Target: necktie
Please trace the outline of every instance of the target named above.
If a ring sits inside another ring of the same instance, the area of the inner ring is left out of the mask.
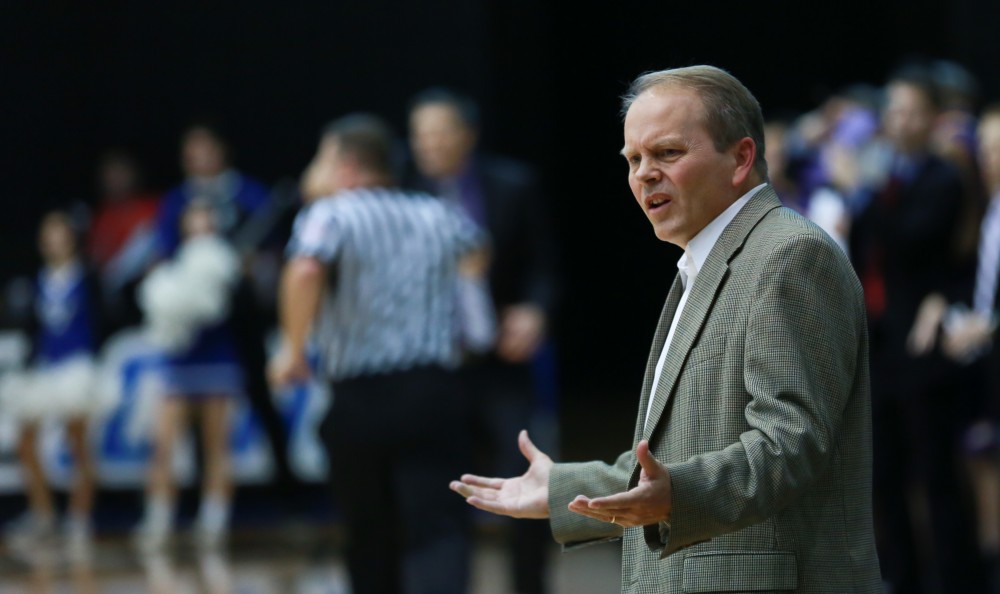
[[[888,298],[884,276],[884,249],[881,238],[875,238],[868,251],[867,265],[861,276],[863,286],[866,306],[870,319],[875,320],[879,319],[885,311]],[[903,183],[900,176],[893,174],[888,180],[886,185],[883,189],[875,198],[872,208],[878,209],[881,217],[887,219],[893,215],[893,211],[898,202]]]

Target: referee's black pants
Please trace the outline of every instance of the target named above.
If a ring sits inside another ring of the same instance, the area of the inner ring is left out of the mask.
[[[450,491],[447,484],[468,470],[469,446],[466,403],[457,375],[439,367],[426,367],[333,382],[333,405],[320,430],[329,453],[332,487],[343,514],[348,535],[346,555],[354,594],[460,594],[466,592],[470,566],[470,510],[461,497]]]

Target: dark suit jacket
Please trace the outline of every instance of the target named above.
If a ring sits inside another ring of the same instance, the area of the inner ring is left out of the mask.
[[[549,482],[550,521],[556,540],[565,544],[581,543],[624,534],[622,591],[634,594],[677,594],[695,592],[795,592],[799,594],[875,594],[882,591],[873,532],[871,498],[872,465],[867,336],[861,287],[843,251],[821,229],[783,206],[769,186],[753,197],[725,229],[698,275],[681,316],[658,383],[654,385],[654,371],[682,291],[679,279],[674,281],[655,334],[641,394],[633,446],[614,463],[555,464]],[[651,452],[671,472],[673,503],[670,523],[625,529],[570,513],[566,506],[576,495],[605,496],[635,487],[639,474],[633,450],[641,437],[649,440]]]
[[[929,154],[924,157],[912,179],[898,187],[893,198],[887,198],[892,191],[887,187],[878,190],[867,207],[854,222],[851,234],[851,255],[857,270],[862,279],[873,266],[881,268],[885,284],[885,311],[880,316],[871,311],[873,361],[896,360],[903,356],[906,338],[913,324],[920,304],[925,297],[935,292],[954,297],[959,282],[953,248],[963,200],[963,187],[957,170],[939,157]]]
[[[557,295],[555,275],[555,242],[548,223],[546,206],[535,176],[531,170],[523,164],[506,158],[478,156],[471,162],[471,176],[478,187],[483,202],[485,225],[492,243],[492,249],[489,281],[494,302],[499,311],[511,304],[527,302],[540,306],[550,318],[554,315]],[[431,181],[414,174],[409,180],[412,187],[435,194],[439,188]]]

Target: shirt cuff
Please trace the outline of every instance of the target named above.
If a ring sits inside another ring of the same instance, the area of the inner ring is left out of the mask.
[[[667,521],[659,522],[658,527],[659,529],[660,541],[665,547],[669,544],[669,540],[671,531],[671,524],[669,520]]]

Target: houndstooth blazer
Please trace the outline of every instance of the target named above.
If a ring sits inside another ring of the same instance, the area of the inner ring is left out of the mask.
[[[611,465],[600,462],[554,465],[550,480],[550,521],[555,539],[569,547],[623,537],[622,591],[634,594],[716,592],[794,592],[802,594],[867,594],[881,591],[871,514],[871,439],[867,334],[861,287],[845,254],[822,230],[781,204],[769,185],[751,199],[724,231],[698,275],[678,325],[657,386],[652,385],[655,366],[683,289],[679,279],[674,280],[656,330],[643,383],[632,449]],[[655,457],[669,468],[672,481],[672,510],[669,524],[623,529],[574,514],[566,506],[576,495],[605,496],[635,487],[639,474],[633,448],[645,437]],[[648,424],[644,419],[649,397],[654,399]]]

